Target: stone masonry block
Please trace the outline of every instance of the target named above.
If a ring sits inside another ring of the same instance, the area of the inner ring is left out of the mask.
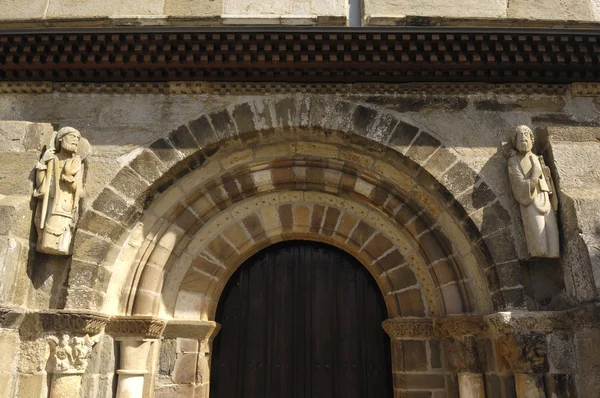
[[[215,142],[217,139],[215,132],[209,121],[207,116],[203,116],[199,118],[190,122],[189,124],[189,128],[197,143],[203,148],[210,144]]]
[[[354,128],[353,130],[355,133],[366,137],[369,131],[368,130],[369,126],[373,123],[378,115],[378,111],[360,105],[355,108],[353,115]]]
[[[474,186],[477,181],[478,177],[477,173],[471,169],[468,165],[462,162],[458,162],[451,168],[440,178],[440,182],[451,192],[455,195],[463,192],[469,188]]]
[[[581,21],[593,21],[592,1],[587,0],[512,0],[508,3],[507,16],[510,18],[517,18],[535,20],[542,20]]]
[[[164,0],[153,0],[141,2],[134,0],[106,1],[101,2],[90,0],[50,0],[47,5],[46,18],[51,19],[95,18],[102,17],[119,17],[146,16],[161,15],[163,12]]]
[[[41,20],[44,16],[48,2],[47,0],[33,0],[28,3],[26,7],[23,6],[23,2],[19,0],[6,0],[1,3],[0,9],[2,13],[2,18],[6,20]]]
[[[164,0],[164,14],[173,17],[191,18],[206,17],[220,17],[223,5],[223,0],[204,0],[200,1],[192,0]]]
[[[254,113],[249,104],[248,103],[244,103],[235,107],[233,111],[233,117],[237,126],[238,134],[243,134],[257,130],[254,121]]]
[[[392,134],[389,141],[388,145],[393,149],[403,154],[405,153],[413,140],[420,130],[416,127],[404,122],[399,122]]]
[[[108,241],[101,239],[82,230],[78,230],[75,235],[73,247],[73,251],[77,258],[85,261],[100,264],[105,259],[115,257],[119,250],[119,247]]]
[[[419,164],[423,164],[440,146],[440,141],[426,132],[422,132],[415,140],[407,151],[405,155]]]
[[[28,261],[29,245],[23,241],[10,237],[0,237],[0,279],[3,283],[0,283],[0,302],[9,302],[18,290],[26,290],[20,289],[21,285],[14,282],[19,278],[20,274],[26,274]],[[31,283],[28,276],[26,286],[29,287]],[[18,293],[26,293],[22,291]]]
[[[457,159],[457,157],[453,151],[445,147],[441,147],[430,157],[424,165],[425,170],[435,177],[437,178],[454,163]]]
[[[217,113],[211,114],[209,117],[211,121],[213,127],[216,134],[219,139],[224,139],[236,135],[236,128],[235,123],[231,116],[227,110],[224,110]]]
[[[148,150],[144,150],[128,165],[148,182],[152,183],[157,180],[167,171],[167,167],[163,164],[153,152]]]
[[[96,210],[116,220],[121,220],[126,219],[131,210],[132,205],[112,190],[106,187],[97,197],[92,206]]]
[[[168,139],[175,148],[183,153],[184,156],[188,156],[196,152],[199,148],[198,144],[193,137],[189,129],[186,125],[182,125],[168,135]]]
[[[110,185],[127,197],[135,200],[145,192],[149,187],[147,183],[143,180],[129,167],[125,166],[117,173],[111,182]]]
[[[0,170],[2,171],[0,175],[0,194],[7,195],[19,195],[28,196],[32,194],[33,190],[33,180],[35,176],[34,168],[39,158],[40,154],[36,152],[0,152]]]
[[[196,367],[198,353],[185,353],[178,355],[173,373],[173,379],[175,383],[192,383],[195,381]]]
[[[396,0],[392,1],[378,0],[366,0],[364,4],[364,15],[368,18],[380,16],[411,16],[434,17],[459,18],[501,18],[506,17],[507,0],[492,0],[482,3],[477,0],[463,0],[453,1],[451,8],[442,0]]]
[[[0,330],[0,372],[9,372],[14,373],[16,369],[17,349],[19,346],[20,340],[18,331],[12,330]]]
[[[84,214],[84,215],[80,220],[78,227],[80,229],[85,230],[112,240],[116,243],[120,241],[119,237],[121,237],[125,234],[127,230],[123,225],[118,222],[92,210],[90,210]]]
[[[53,128],[51,124],[43,123],[35,123],[20,121],[0,121],[0,151],[10,151],[14,152],[29,151],[33,150],[41,153],[42,148],[49,143],[53,133]],[[7,2],[3,2],[2,6],[6,7],[8,3],[12,3],[12,1]],[[6,18],[6,14],[2,15]]]
[[[166,165],[170,167],[176,164],[181,160],[179,153],[166,139],[162,138],[153,142],[149,147],[156,156],[162,162]]]
[[[4,196],[0,198],[0,220],[3,220],[0,224],[0,235],[8,235],[9,233],[13,236],[28,240],[30,236],[33,227],[32,222],[34,211],[32,208],[32,199],[28,196]]]
[[[426,341],[420,340],[405,340],[403,343],[404,365],[405,370],[410,371],[426,371],[428,367],[426,351]]]

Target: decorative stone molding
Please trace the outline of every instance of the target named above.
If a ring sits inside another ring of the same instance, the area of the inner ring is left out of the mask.
[[[157,339],[161,337],[167,323],[167,321],[149,317],[116,317],[111,319],[106,328],[106,333],[119,337],[138,337],[141,339]]]
[[[394,319],[389,319],[383,322],[382,325],[387,334],[393,339],[418,338],[429,338],[434,336],[433,320],[430,318],[408,318],[404,319],[400,318],[392,318]]]
[[[568,329],[573,325],[571,322],[572,317],[566,312],[499,312],[499,313],[488,315],[483,318],[488,326],[488,331],[490,335],[496,335],[496,336],[514,333],[528,333],[532,332],[543,333],[549,333],[554,330],[559,329]]]
[[[434,320],[434,333],[437,338],[460,338],[468,336],[472,336],[485,334],[487,332],[488,326],[481,317],[465,316],[456,317],[436,318]]]
[[[595,97],[600,96],[600,83],[574,83],[569,86],[569,92],[571,96],[580,97]]]
[[[0,82],[0,94],[42,94],[61,93],[84,94],[130,94],[175,95],[210,94],[223,95],[259,95],[282,94],[310,94],[381,95],[432,94],[455,95],[469,93],[517,94],[524,95],[565,95],[569,92],[578,92],[587,86],[587,94],[591,95],[600,91],[592,91],[591,87],[597,87],[592,83],[574,83],[570,85],[547,85],[535,83],[492,84],[482,83],[410,83],[402,84],[368,83],[273,83],[247,82],[186,82],[88,83],[39,82],[40,83],[25,82]]]
[[[42,331],[68,331],[69,333],[90,334],[92,335],[101,333],[108,321],[109,317],[104,315],[98,314],[74,312],[43,312],[38,314],[31,314],[39,317],[41,323]]]
[[[600,325],[600,311],[595,307],[580,310],[557,312],[501,312],[484,316],[470,315],[429,318],[391,318],[382,323],[383,328],[392,338],[399,339],[415,337],[422,338],[429,338],[433,337],[442,339],[475,336],[501,337],[505,335],[530,333],[547,334],[557,330],[566,330],[575,326],[579,327],[584,326],[592,327]]]
[[[91,353],[92,347],[99,341],[98,336],[91,337],[87,334],[82,337],[71,337],[67,334],[63,334],[60,339],[54,336],[47,337],[51,350],[50,360],[51,372],[55,374],[83,374],[86,370]]]
[[[220,328],[220,324],[213,321],[171,320],[166,325],[163,333],[163,337],[168,338],[187,338],[201,340],[209,340],[215,337]]]

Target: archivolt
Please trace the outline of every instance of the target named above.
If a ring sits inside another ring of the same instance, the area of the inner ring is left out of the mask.
[[[390,315],[440,315],[462,312],[487,312],[505,306],[501,293],[491,297],[497,277],[493,261],[480,235],[456,198],[462,191],[458,184],[441,185],[430,173],[445,181],[464,166],[445,156],[434,156],[441,151],[449,152],[425,132],[412,132],[412,138],[402,138],[407,126],[396,127],[389,143],[393,150],[356,135],[317,128],[298,128],[297,124],[314,124],[314,115],[302,122],[301,106],[283,120],[264,122],[279,127],[260,130],[254,114],[252,124],[259,131],[241,128],[243,118],[234,111],[205,116],[171,133],[167,139],[158,140],[121,170],[84,216],[77,234],[70,277],[70,304],[75,294],[86,293],[90,307],[101,307],[110,312],[171,316],[212,317],[215,303],[226,280],[238,265],[258,249],[276,241],[286,239],[311,239],[330,243],[350,252],[374,275],[385,297]],[[338,119],[345,130],[361,130],[342,119]],[[210,129],[209,139],[197,132],[203,129]],[[217,122],[229,117],[234,125]],[[245,104],[243,108],[258,109],[256,105]],[[195,303],[193,310],[182,303]],[[375,115],[379,121],[390,115]],[[336,117],[325,117],[329,124]]]

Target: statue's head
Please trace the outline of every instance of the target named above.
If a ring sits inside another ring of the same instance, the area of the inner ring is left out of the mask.
[[[59,130],[57,134],[56,142],[56,149],[59,151],[64,149],[66,151],[72,153],[76,153],[81,135],[78,130],[71,127],[64,127]]]
[[[515,148],[520,152],[528,152],[532,150],[534,141],[534,135],[532,131],[529,127],[524,125],[521,125],[516,128],[516,131],[512,139],[512,142]]]

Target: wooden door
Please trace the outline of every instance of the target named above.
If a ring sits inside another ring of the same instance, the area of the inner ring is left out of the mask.
[[[381,398],[392,397],[389,339],[380,325],[387,315],[380,291],[369,273],[354,258],[331,246],[302,241],[292,241],[278,244],[265,249],[247,261],[231,278],[221,298],[217,313],[217,322],[221,323],[221,330],[214,342],[211,370],[211,398]]]

